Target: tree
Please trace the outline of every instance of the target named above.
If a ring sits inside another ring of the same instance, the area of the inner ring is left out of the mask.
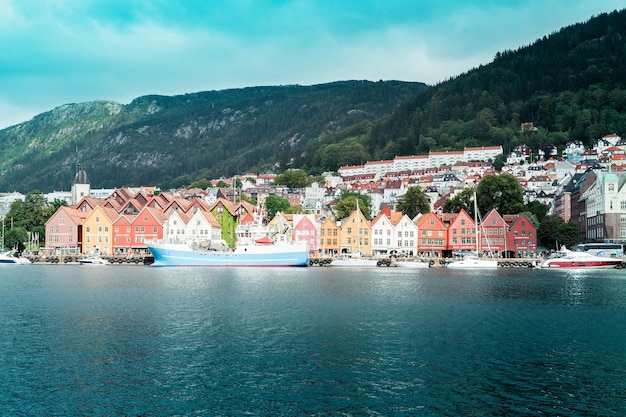
[[[269,195],[265,200],[265,206],[267,211],[268,219],[273,219],[277,212],[284,212],[282,213],[288,212],[291,206],[289,200],[278,195]]]
[[[552,249],[560,250],[559,246],[564,245],[570,247],[580,242],[580,237],[577,226],[571,220],[566,223],[559,215],[546,215],[540,225],[537,233],[539,241],[542,245]]]
[[[5,217],[5,221],[9,221],[10,227],[15,228],[17,227],[22,228],[27,232],[38,232],[40,241],[45,241],[45,222],[53,215],[57,208],[55,206],[48,203],[44,195],[40,191],[36,190],[25,195],[24,201],[18,200],[13,202]]]
[[[523,196],[523,189],[514,176],[510,174],[500,174],[498,175],[492,174],[485,176],[479,184],[476,190],[478,208],[480,213],[484,214],[493,209],[497,210],[501,215],[510,214],[517,214],[523,211],[524,207]]]
[[[370,219],[370,213],[371,199],[369,195],[363,194],[353,191],[347,190],[343,190],[339,198],[336,202],[334,209],[336,219],[342,219],[348,217],[356,208],[357,199],[359,203],[359,209],[363,214],[365,218]]]
[[[463,208],[472,218],[474,215],[474,190],[470,188],[465,188],[451,199],[447,199],[443,207],[443,211],[449,213],[459,213]]]
[[[311,181],[306,171],[302,169],[288,169],[281,174],[277,175],[274,181],[275,184],[279,185],[283,185],[290,188],[304,188],[309,185],[310,185]]]
[[[430,212],[430,205],[422,189],[418,186],[413,186],[408,188],[407,192],[400,198],[397,204],[397,209],[408,216],[411,219],[415,218],[419,213],[424,214]]]
[[[4,237],[4,243],[6,248],[17,249],[18,252],[22,252],[25,248],[24,244],[28,239],[28,233],[26,229],[22,227],[16,226],[6,230]]]
[[[500,154],[495,157],[493,162],[493,166],[496,171],[500,172],[504,166],[506,162],[506,158],[504,154]]]
[[[537,225],[540,225],[542,221],[546,215],[549,209],[548,206],[536,200],[534,200],[525,204],[525,211],[534,214],[538,222]]]
[[[186,187],[189,189],[197,188],[205,190],[208,188],[212,187],[211,183],[208,179],[204,178],[202,178],[193,182],[189,185]]]

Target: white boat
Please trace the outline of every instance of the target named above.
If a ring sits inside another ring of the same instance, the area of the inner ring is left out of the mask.
[[[27,258],[22,257],[18,257],[15,251],[7,251],[9,252],[4,252],[0,253],[0,264],[14,264],[20,265],[31,264],[31,261]]]
[[[479,223],[479,216],[476,198],[476,193],[474,193],[474,219],[475,225],[476,253],[468,253],[456,260],[446,264],[446,268],[457,269],[496,269],[498,266],[498,261],[489,258],[485,258],[478,256],[481,252],[479,246],[479,235],[478,231]]]
[[[361,268],[378,267],[378,260],[370,258],[365,258],[358,256],[345,256],[341,258],[335,259],[330,262],[330,266],[337,267],[352,267]]]
[[[90,256],[92,257],[82,258],[84,259],[79,259],[79,263],[82,265],[109,265],[109,262],[105,259],[95,256]]]
[[[238,225],[235,231],[237,238],[236,248],[231,249],[225,241],[192,241],[181,243],[149,242],[145,244],[154,257],[153,266],[207,266],[230,267],[297,267],[309,265],[309,247],[307,241],[291,241],[288,233],[275,233],[270,237],[270,231],[262,225],[261,217],[256,214],[254,222]]]
[[[447,268],[456,269],[496,269],[498,266],[498,261],[486,258],[481,258],[474,254],[469,254],[459,259],[454,261],[447,264],[446,265]]]
[[[538,264],[539,268],[558,268],[581,269],[591,269],[614,268],[623,263],[623,258],[600,256],[587,252],[572,251],[563,246],[561,250],[556,252]]]
[[[308,266],[309,262],[308,251],[308,243],[304,241],[298,242],[273,241],[272,239],[267,238],[248,245],[239,245],[233,250],[212,250],[193,243],[189,244],[165,243],[147,243],[147,247],[154,257],[153,266],[198,266],[243,267],[256,267],[269,266],[273,267],[292,266]]]
[[[412,259],[400,260],[392,262],[392,266],[399,267],[399,268],[416,269],[429,268],[430,264],[421,260],[417,258]]]

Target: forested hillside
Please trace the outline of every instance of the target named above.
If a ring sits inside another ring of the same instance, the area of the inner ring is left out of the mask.
[[[240,173],[284,169],[308,140],[341,130],[364,121],[373,121],[393,110],[427,86],[422,83],[389,81],[383,82],[347,81],[311,86],[285,86],[257,87],[196,93],[172,97],[160,96],[143,96],[126,105],[105,101],[64,105],[37,116],[32,120],[0,131],[0,191],[27,191],[38,189],[43,192],[69,188],[78,164],[86,169],[93,188],[155,184],[165,188],[181,186],[203,177],[212,178]]]
[[[626,10],[596,16],[584,23],[576,24],[544,37],[531,45],[499,53],[489,65],[474,69],[422,92],[403,105],[390,115],[372,124],[368,124],[309,142],[308,152],[297,163],[313,171],[334,169],[338,166],[359,163],[364,160],[390,159],[397,155],[423,154],[431,150],[459,150],[466,146],[503,144],[505,151],[518,144],[526,143],[534,148],[552,144],[561,148],[569,141],[580,140],[588,146],[598,138],[611,133],[626,134]],[[523,122],[532,122],[537,130],[520,130]]]

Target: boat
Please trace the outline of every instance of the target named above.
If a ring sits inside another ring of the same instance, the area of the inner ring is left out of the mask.
[[[417,258],[410,259],[406,259],[394,261],[391,265],[400,268],[415,269],[430,268],[430,264],[421,260]]]
[[[206,266],[229,267],[288,267],[309,266],[308,246],[306,242],[295,242],[275,241],[269,237],[255,240],[253,244],[239,245],[233,250],[229,249],[216,248],[212,246],[206,247],[193,243],[160,243],[154,242],[146,244],[154,258],[153,266]]]
[[[476,227],[475,226],[476,252],[469,252],[460,257],[456,260],[446,264],[446,268],[457,269],[496,269],[498,266],[498,261],[493,259],[478,256],[481,252],[479,248],[479,235],[478,231],[479,223],[479,215],[476,194],[474,191],[474,220]],[[489,253],[491,253],[490,249]]]
[[[232,250],[227,243],[221,240],[217,241],[211,240],[179,242],[174,243],[153,241],[145,243],[154,258],[153,266],[204,266],[227,267],[300,267],[309,265],[309,247],[306,241],[291,241],[286,230],[272,235],[263,225],[260,215],[256,214],[254,221],[238,225],[235,230],[237,244]]]
[[[333,259],[329,265],[335,267],[352,267],[361,268],[374,267],[378,266],[378,260],[371,258],[365,258],[360,255],[360,252],[356,252],[356,253],[349,255],[342,256],[341,258]]]
[[[446,266],[447,268],[456,269],[496,269],[498,266],[498,261],[491,259],[478,257],[476,254],[471,253],[464,256],[457,260],[447,263]]]
[[[105,259],[95,256],[91,256],[86,258],[81,259],[80,258],[78,262],[82,265],[109,265],[109,262]]]
[[[0,252],[0,264],[15,264],[20,265],[31,264],[31,261],[27,258],[17,256],[15,251],[12,250],[7,252]]]
[[[623,263],[623,259],[616,257],[599,256],[588,252],[574,251],[570,250],[563,246],[561,249],[538,263],[539,268],[558,268],[581,269],[588,269],[615,268]]]

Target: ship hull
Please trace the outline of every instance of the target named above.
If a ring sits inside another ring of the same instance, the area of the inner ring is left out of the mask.
[[[147,246],[154,257],[154,266],[178,266],[231,267],[291,267],[308,266],[309,260],[307,250],[297,246],[287,247],[262,246],[246,248],[241,248],[235,251],[195,251],[185,245],[167,244],[155,244]]]

